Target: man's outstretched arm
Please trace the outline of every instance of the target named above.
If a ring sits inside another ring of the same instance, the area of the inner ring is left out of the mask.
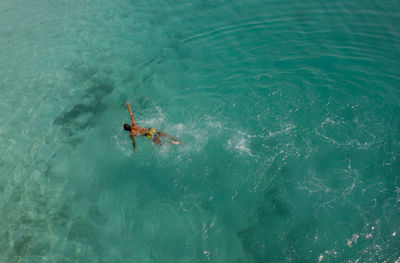
[[[136,145],[136,144],[134,136],[131,134],[130,137],[131,138],[133,142],[133,147],[135,151]]]
[[[130,103],[128,102],[127,101],[126,106],[127,106],[130,113],[130,114],[132,121],[132,127],[136,125],[135,122],[134,116],[132,110],[130,106]]]

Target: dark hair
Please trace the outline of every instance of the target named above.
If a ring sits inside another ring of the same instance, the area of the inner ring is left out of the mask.
[[[131,127],[129,124],[125,123],[123,127],[125,129],[123,130],[130,131],[131,131],[132,128]]]

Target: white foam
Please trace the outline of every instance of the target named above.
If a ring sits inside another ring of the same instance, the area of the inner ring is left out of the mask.
[[[241,152],[245,153],[252,157],[255,157],[255,155],[253,155],[247,144],[247,140],[246,139],[242,137],[239,142],[235,147],[237,149]]]
[[[140,121],[138,121],[138,125],[142,126],[143,127],[153,127],[157,128],[164,125],[164,124],[167,120],[167,117],[163,112],[159,106],[155,106],[154,108],[156,111],[157,112],[152,112],[150,113],[152,117],[150,118],[140,119]]]
[[[253,154],[248,144],[249,144],[249,138],[253,137],[255,136],[250,135],[245,132],[239,130],[236,135],[233,136],[233,138],[229,139],[228,138],[226,150],[234,149],[241,154],[246,154],[250,156],[251,157],[257,157],[257,156]]]

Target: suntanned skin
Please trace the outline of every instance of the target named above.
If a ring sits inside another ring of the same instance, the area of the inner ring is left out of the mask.
[[[135,136],[145,136],[149,133],[151,129],[147,128],[143,128],[137,125],[136,125],[133,113],[129,102],[127,102],[126,105],[129,111],[132,121],[132,126],[130,132],[130,138],[132,138],[134,150],[136,147]],[[181,144],[178,140],[171,136],[167,134],[157,131],[155,136],[153,140],[156,144],[160,145],[161,143],[159,136],[160,137],[164,136],[170,139],[172,144]]]

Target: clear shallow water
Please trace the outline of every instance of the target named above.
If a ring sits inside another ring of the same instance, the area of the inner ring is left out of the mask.
[[[93,1],[4,1],[0,5],[0,215],[0,262],[348,262],[394,262],[400,259],[399,181],[400,45],[399,41],[400,5],[394,1],[285,2],[239,1]],[[186,143],[180,147],[156,147],[143,139],[138,139],[136,153],[121,125],[129,120],[125,101],[132,103],[138,123],[146,127],[153,126],[176,136]]]

